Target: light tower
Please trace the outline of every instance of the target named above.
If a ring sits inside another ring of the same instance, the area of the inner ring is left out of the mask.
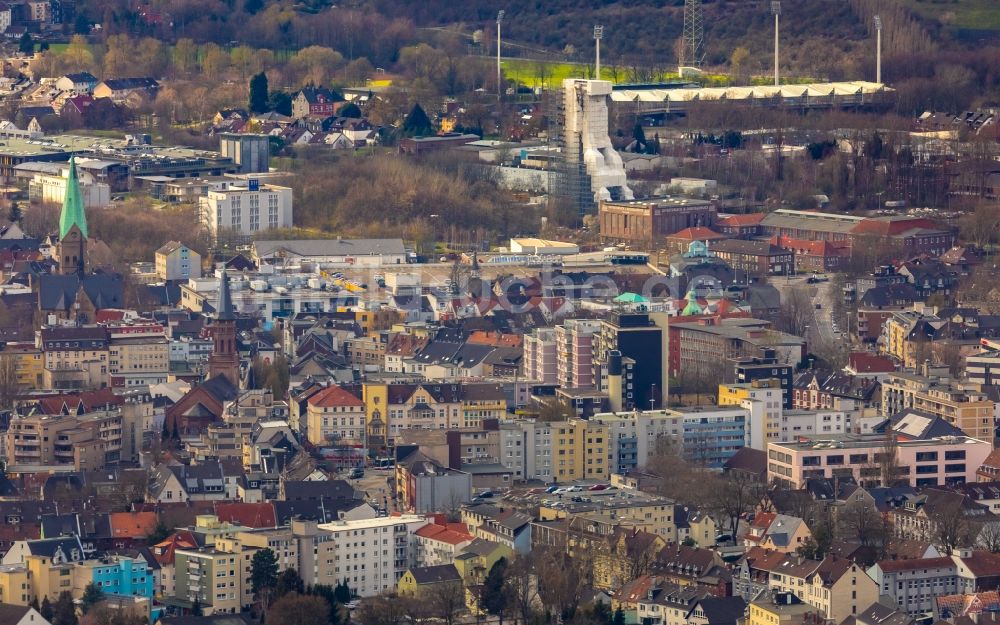
[[[771,11],[774,16],[774,86],[780,86],[779,67],[779,23],[781,11],[781,5],[780,0],[773,0],[771,3]]]
[[[882,21],[879,15],[874,15],[874,25],[876,32],[877,43],[876,48],[876,83],[882,83],[881,72],[881,58],[882,36]]]
[[[600,72],[601,70],[600,59],[600,42],[603,37],[603,25],[595,25],[594,28],[593,35],[595,42],[595,80],[601,80]]]
[[[496,22],[497,28],[497,52],[496,57],[497,86],[498,100],[500,100],[502,96],[501,58],[501,23],[505,14],[505,10],[499,10],[497,16]]]
[[[683,33],[685,57],[688,65],[698,67],[702,65],[704,57],[704,26],[701,0],[685,0]]]

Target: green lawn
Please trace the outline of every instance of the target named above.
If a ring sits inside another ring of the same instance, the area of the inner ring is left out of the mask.
[[[951,0],[900,0],[910,8],[924,17],[941,21],[945,25],[957,28],[980,30],[1000,30],[1000,2],[996,0],[959,0],[955,3]]]

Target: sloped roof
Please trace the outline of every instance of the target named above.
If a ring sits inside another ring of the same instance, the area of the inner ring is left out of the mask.
[[[408,572],[412,574],[417,584],[432,584],[448,582],[460,582],[462,578],[454,564],[446,564],[444,565],[417,567],[410,568]]]
[[[273,503],[269,502],[252,503],[230,502],[215,502],[215,513],[220,521],[256,528],[269,528],[278,526]]]
[[[337,407],[364,407],[364,402],[358,397],[337,385],[332,385],[309,397],[308,402],[309,406],[314,406],[322,408]]]
[[[158,518],[156,512],[117,512],[109,515],[113,538],[144,538],[153,533],[158,525]]]

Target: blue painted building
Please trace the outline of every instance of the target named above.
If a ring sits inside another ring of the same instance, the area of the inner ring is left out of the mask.
[[[154,573],[147,562],[141,558],[132,558],[125,556],[111,556],[82,562],[77,565],[89,569],[89,577],[84,573],[84,578],[98,585],[105,594],[141,597],[152,599],[154,595],[155,582]]]

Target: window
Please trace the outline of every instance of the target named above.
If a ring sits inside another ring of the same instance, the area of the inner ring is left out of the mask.
[[[938,452],[918,452],[916,455],[916,462],[921,462],[938,461]]]
[[[966,454],[965,450],[959,450],[955,451],[945,451],[945,460],[963,460],[966,458]]]

